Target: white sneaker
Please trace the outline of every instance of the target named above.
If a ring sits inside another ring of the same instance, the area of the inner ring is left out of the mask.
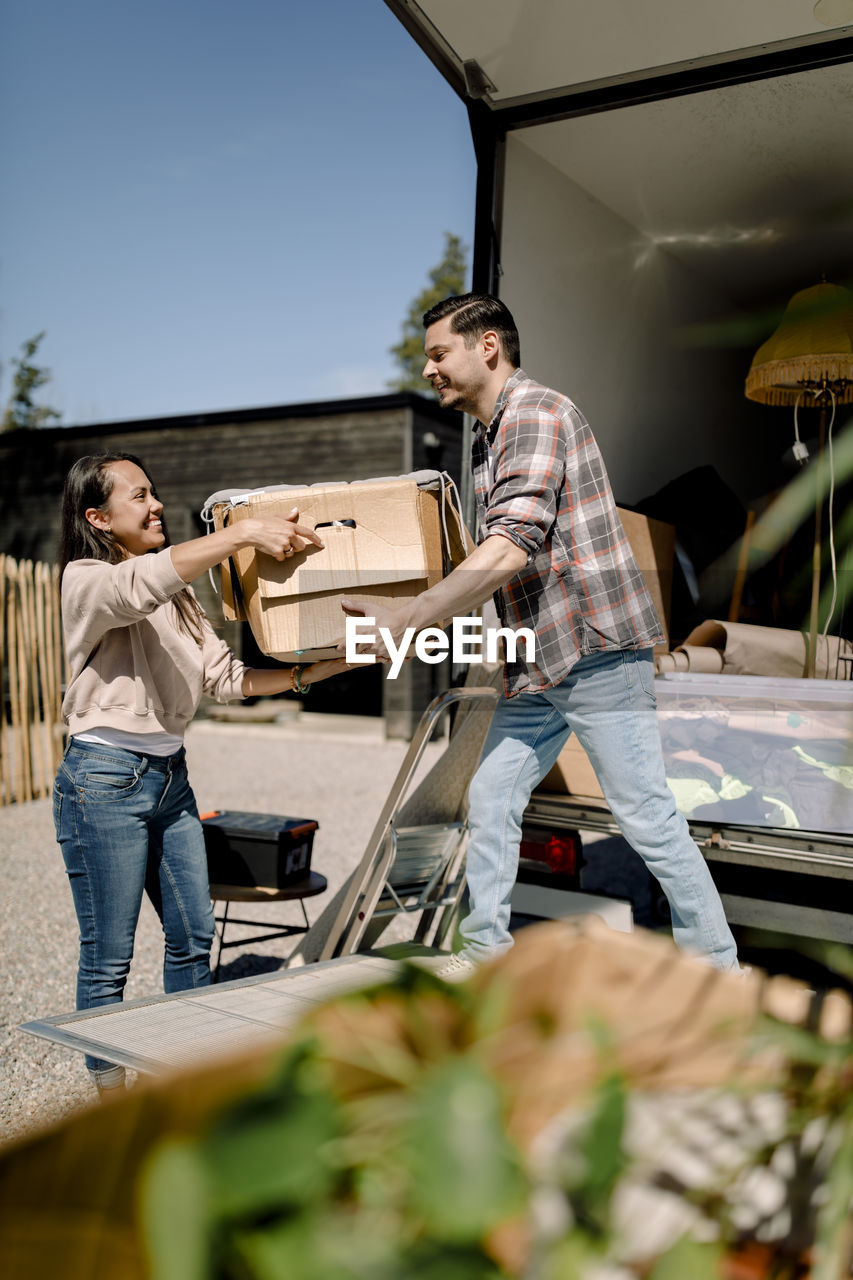
[[[438,968],[434,972],[437,977],[448,983],[464,982],[473,976],[479,966],[459,952],[450,958],[447,963]]]

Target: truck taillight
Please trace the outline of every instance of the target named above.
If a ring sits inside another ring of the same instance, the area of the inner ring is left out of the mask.
[[[560,835],[552,834],[547,837],[523,837],[520,846],[520,858],[545,863],[553,872],[573,876],[577,875],[582,865],[582,846],[579,834],[575,831],[568,831]]]

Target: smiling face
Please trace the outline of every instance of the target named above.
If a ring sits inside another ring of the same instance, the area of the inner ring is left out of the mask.
[[[105,508],[87,508],[86,518],[96,528],[110,532],[115,540],[120,543],[132,557],[162,547],[166,542],[161,520],[163,505],[157,497],[145,472],[138,466],[127,459],[109,464],[107,469],[112,480],[112,488]]]
[[[490,421],[499,392],[511,369],[503,358],[497,333],[489,329],[468,346],[464,335],[454,332],[451,327],[452,317],[446,317],[430,325],[425,334],[425,352],[427,359],[422,374],[437,391],[442,407],[456,409],[472,414],[485,424]]]
[[[425,352],[427,360],[423,370],[423,377],[431,382],[439,397],[442,407],[474,412],[482,386],[484,370],[482,357],[475,346],[467,347],[464,336],[451,330],[451,321],[449,317],[436,322],[427,329],[425,336]]]

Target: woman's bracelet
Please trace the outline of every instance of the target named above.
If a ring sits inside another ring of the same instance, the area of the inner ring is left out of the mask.
[[[311,688],[311,683],[303,683],[302,677],[305,669],[305,664],[299,664],[291,669],[291,691],[301,694],[307,694]]]

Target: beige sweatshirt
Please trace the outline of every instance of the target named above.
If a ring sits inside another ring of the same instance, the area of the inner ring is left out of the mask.
[[[223,703],[240,697],[245,666],[217,636],[205,617],[202,646],[177,626],[177,611],[170,598],[187,585],[173,567],[169,548],[112,565],[92,558],[70,562],[63,575],[61,595],[63,625],[70,675],[62,710],[72,736],[101,725],[141,734],[163,732],[182,736],[204,692]]]

